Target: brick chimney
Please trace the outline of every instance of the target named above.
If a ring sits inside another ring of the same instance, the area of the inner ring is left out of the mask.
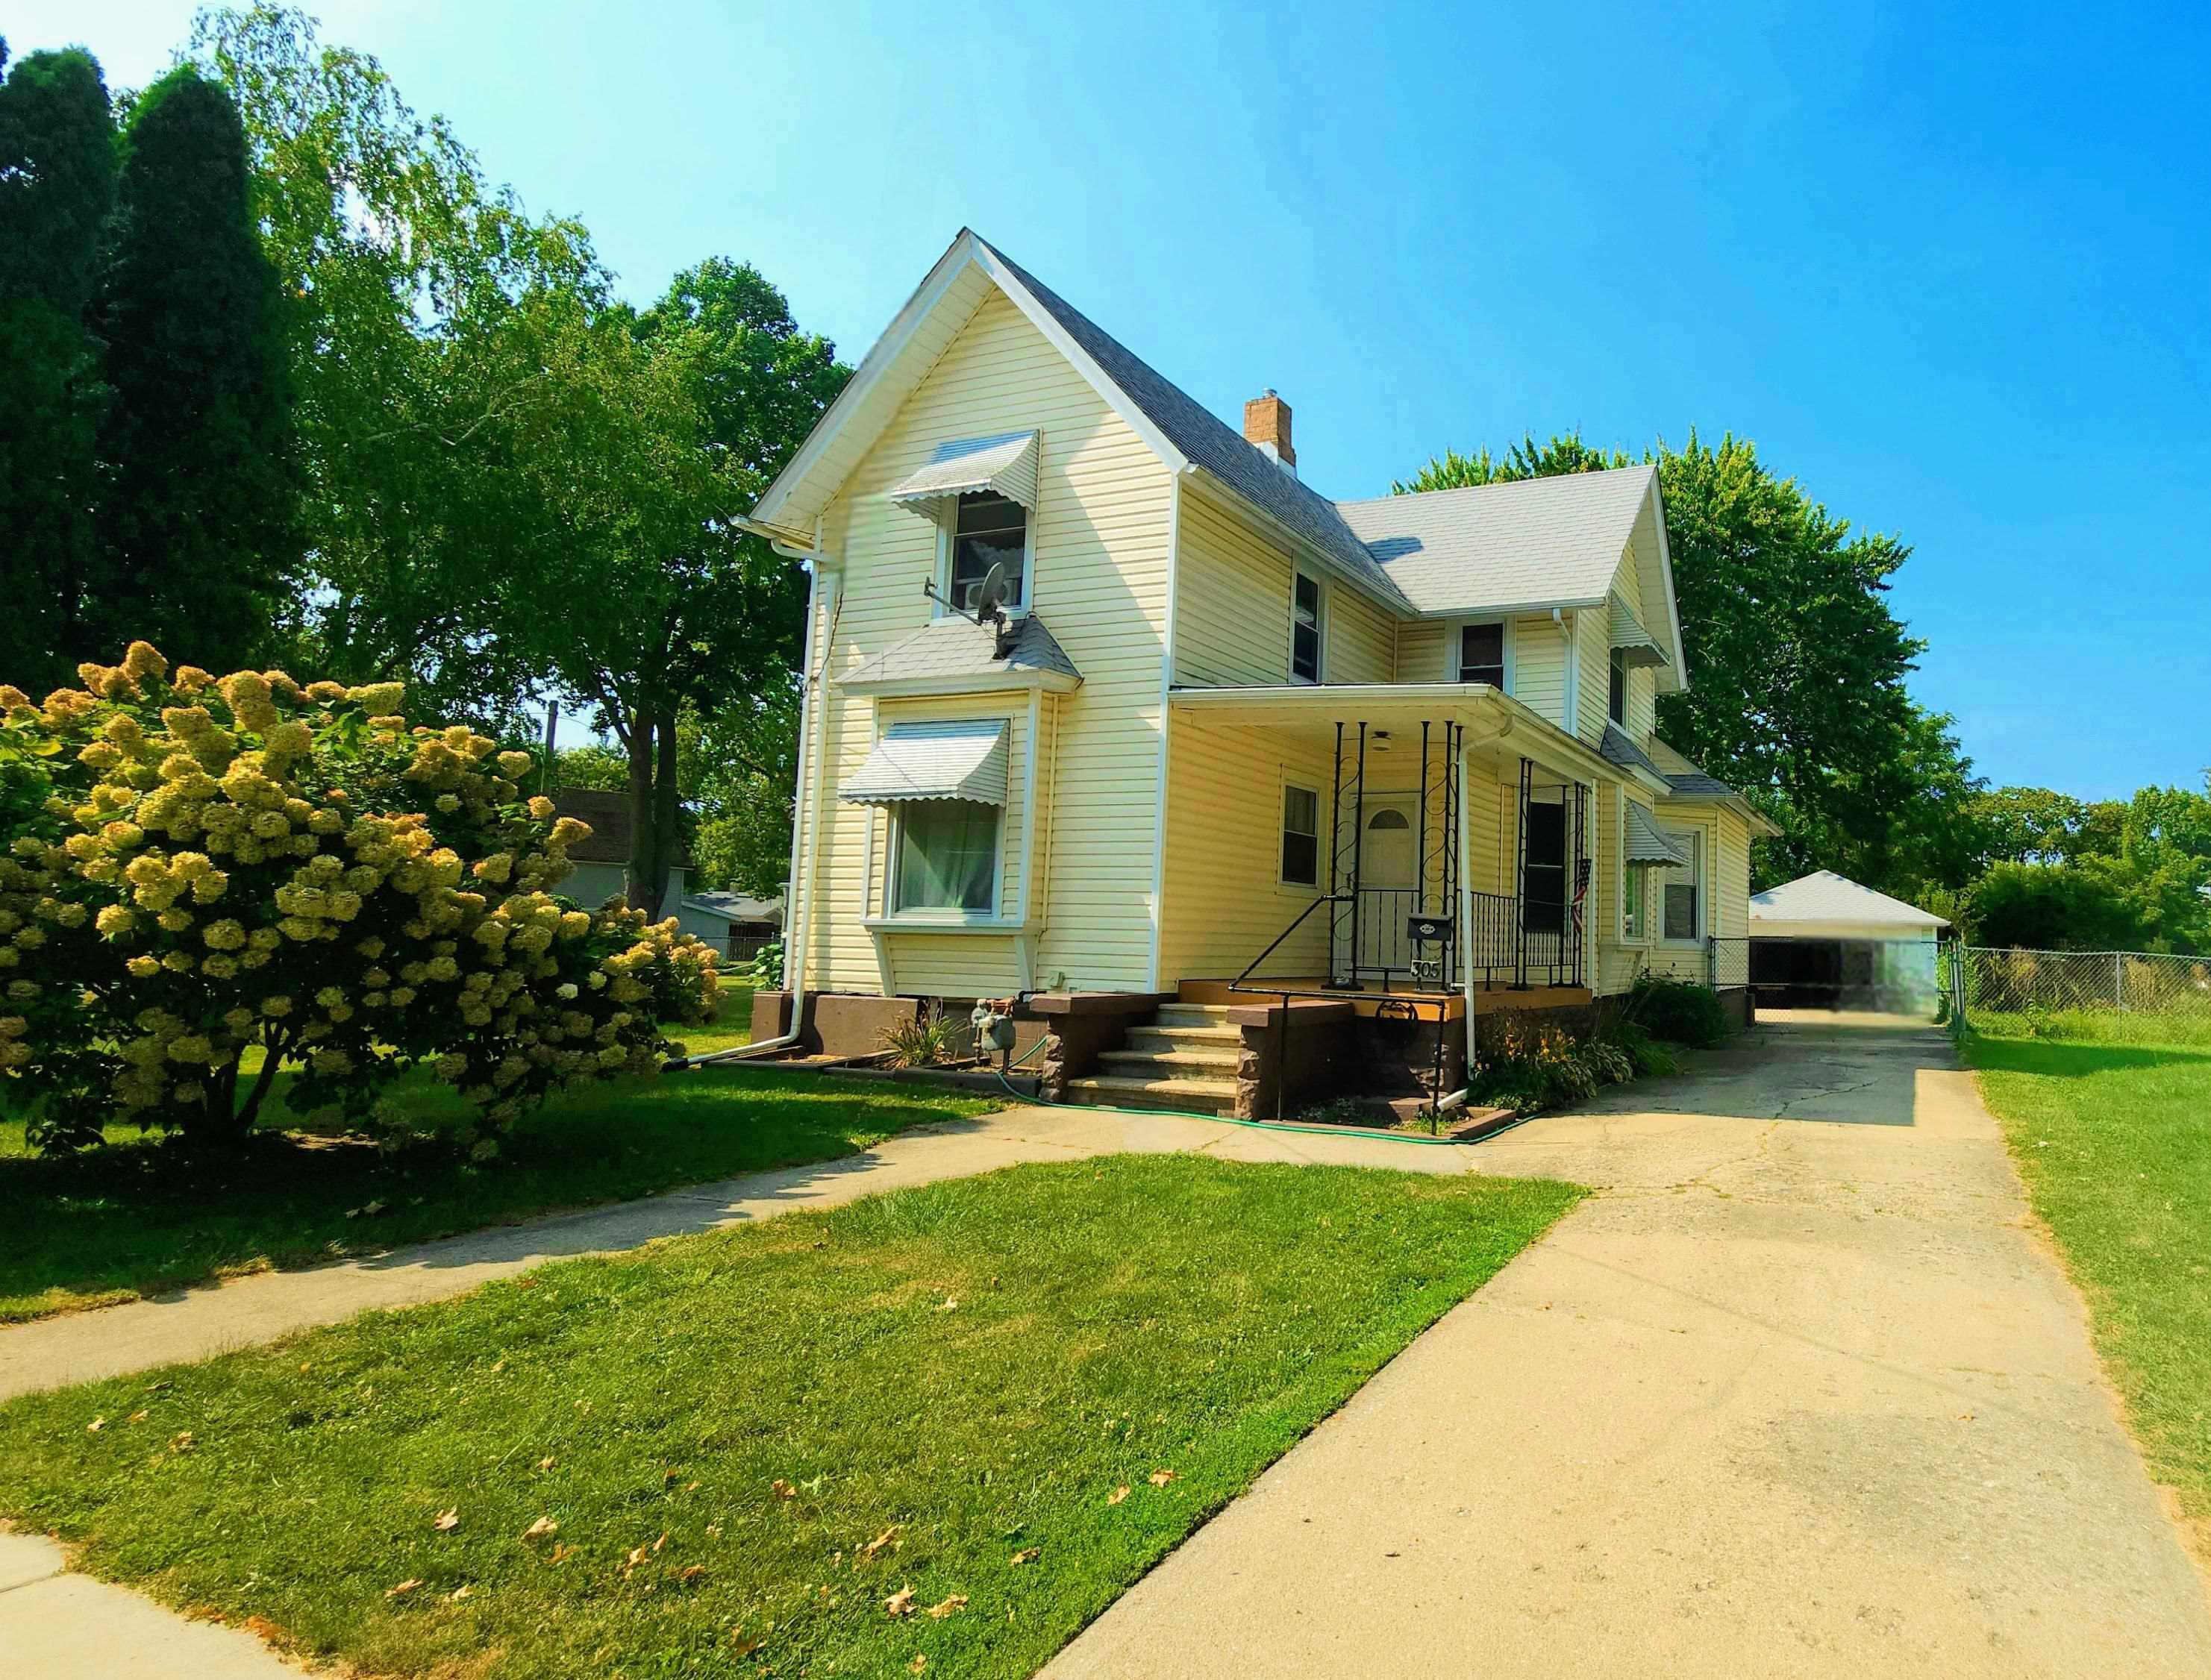
[[[1292,409],[1270,387],[1260,397],[1246,402],[1244,412],[1244,436],[1292,476],[1296,477],[1296,458],[1292,440]]]

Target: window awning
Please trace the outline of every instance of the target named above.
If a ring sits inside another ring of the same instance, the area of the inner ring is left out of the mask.
[[[857,804],[886,805],[913,801],[958,800],[997,806],[1006,804],[1009,777],[1008,727],[1004,719],[893,723],[882,735],[859,771],[837,790],[839,800]]]
[[[1626,803],[1626,840],[1625,861],[1632,867],[1690,867],[1692,861],[1658,828],[1640,806],[1631,801]]]
[[[1670,663],[1663,648],[1619,597],[1614,595],[1609,601],[1611,648],[1621,654],[1623,664],[1633,667],[1655,667]]]
[[[989,493],[1003,496],[1028,509],[1035,506],[1039,480],[1039,434],[1033,431],[937,444],[926,463],[888,491],[890,499],[931,518],[940,517],[944,505],[964,494]]]

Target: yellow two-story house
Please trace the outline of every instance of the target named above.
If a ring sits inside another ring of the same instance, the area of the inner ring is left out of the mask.
[[[1041,1018],[1114,1022],[1078,1060],[1081,1096],[1226,1109],[1255,1101],[1247,1027],[1381,1016],[1456,1027],[1499,1005],[1588,1004],[1654,970],[1742,985],[1740,964],[1716,975],[1713,943],[1747,936],[1749,847],[1764,819],[1655,737],[1656,698],[1688,684],[1657,474],[1647,468],[1338,504],[1299,479],[1287,405],[1270,391],[1246,404],[1239,434],[990,245],[964,230],[936,264],[750,518],[813,575],[785,963],[797,1026],[835,1016],[839,1000],[1021,996]],[[1302,1081],[1280,1042],[1271,1102]],[[1356,1085],[1339,1055],[1325,1082]]]

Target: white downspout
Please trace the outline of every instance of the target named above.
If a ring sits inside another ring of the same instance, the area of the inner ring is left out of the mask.
[[[817,777],[823,701],[821,691],[832,638],[818,635],[825,619],[833,625],[839,572],[826,570],[817,550],[808,557],[809,583],[801,720],[795,777],[794,825],[785,921],[785,983],[791,994],[791,1030],[769,1039],[687,1060],[688,1067],[754,1057],[789,1048],[801,1037],[806,995],[804,960],[811,931],[815,804],[809,782]]]
[[[1473,976],[1472,948],[1472,890],[1470,883],[1471,825],[1468,795],[1472,744],[1463,740],[1459,762],[1458,903],[1457,909],[1463,996],[1465,1000],[1466,1073],[1469,1085],[1439,1100],[1439,1111],[1447,1111],[1464,1105],[1469,1097],[1472,1075],[1478,1063],[1477,992]],[[1511,734],[1513,720],[1508,713],[1498,728],[1482,738],[1481,744],[1487,746]]]

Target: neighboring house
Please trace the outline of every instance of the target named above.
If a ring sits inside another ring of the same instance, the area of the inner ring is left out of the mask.
[[[629,795],[624,792],[568,788],[553,792],[557,814],[577,818],[591,825],[591,836],[568,850],[574,869],[556,890],[582,904],[596,907],[615,895],[627,896],[633,826]],[[687,851],[680,854],[669,873],[662,900],[662,917],[675,916],[681,929],[721,946],[730,934],[730,919],[694,904],[700,896],[688,891],[693,862]]]
[[[1771,828],[1743,799],[1656,740],[1656,700],[1688,686],[1658,483],[1651,468],[1338,504],[1299,480],[1288,405],[1270,391],[1246,404],[1240,436],[991,245],[962,231],[756,508],[749,523],[814,573],[792,886],[794,976],[824,999],[1043,994],[1033,1006],[1063,1021],[1122,998],[1133,1016],[1167,993],[1219,1012],[1239,975],[1339,1000],[1310,1017],[1458,1021],[1500,1004],[1585,1003],[1651,970],[1705,977],[1711,938],[1747,934],[1749,843]],[[1124,1053],[1129,1073],[1087,1093],[1202,1097],[1167,1064]],[[968,605],[994,565],[1006,581],[1007,625],[977,625],[924,592]],[[1147,1043],[1196,1029],[1172,1016]],[[1219,1055],[1190,1040],[1186,1066]]]
[[[762,947],[781,937],[782,900],[762,900],[730,891],[694,891],[683,893],[678,905],[679,920],[685,931],[694,932],[737,961],[750,961]]]
[[[1937,997],[1936,944],[1951,924],[1945,919],[1828,871],[1820,871],[1753,896],[1750,901],[1750,976],[1760,1000],[1773,1006],[1871,1010],[1920,1014],[1931,1013]]]

